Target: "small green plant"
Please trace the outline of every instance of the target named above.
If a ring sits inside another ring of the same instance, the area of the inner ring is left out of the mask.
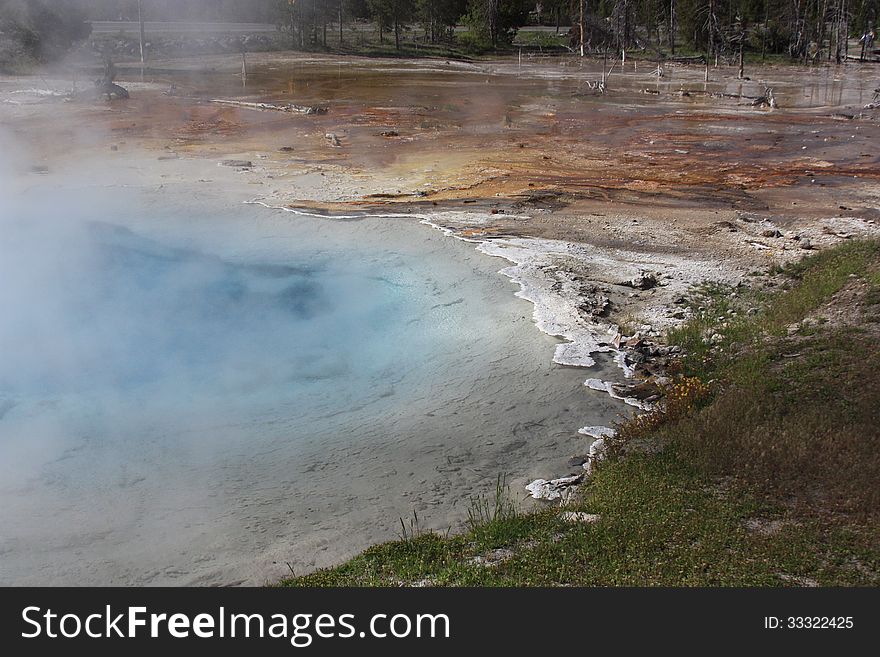
[[[405,521],[403,517],[399,518],[401,529],[399,537],[402,541],[407,541],[422,535],[422,531],[420,527],[417,510],[413,510],[412,517]]]

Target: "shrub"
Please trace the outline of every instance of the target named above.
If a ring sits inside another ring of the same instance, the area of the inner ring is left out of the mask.
[[[46,63],[60,58],[76,43],[88,37],[92,28],[79,10],[62,3],[52,3],[47,0],[0,0],[0,69],[8,71],[18,69],[35,62]]]

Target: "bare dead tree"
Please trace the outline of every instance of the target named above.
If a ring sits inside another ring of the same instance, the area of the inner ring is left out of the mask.
[[[140,53],[141,71],[143,75],[144,65],[145,67],[145,25],[142,10],[142,4],[141,0],[137,0],[137,7],[139,27],[140,44]]]

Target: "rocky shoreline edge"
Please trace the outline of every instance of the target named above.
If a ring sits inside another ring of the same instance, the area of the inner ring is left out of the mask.
[[[583,386],[590,391],[603,393],[641,411],[652,411],[661,399],[661,388],[670,381],[665,371],[671,359],[677,358],[680,348],[663,344],[665,331],[688,320],[691,311],[684,306],[685,296],[693,286],[706,282],[741,284],[741,275],[714,262],[667,254],[615,249],[565,241],[500,235],[481,230],[489,225],[492,216],[484,212],[439,211],[431,213],[366,211],[346,214],[324,213],[254,199],[246,203],[324,219],[351,220],[362,218],[415,219],[424,225],[442,231],[445,235],[471,243],[483,254],[504,259],[512,264],[498,271],[519,286],[516,296],[533,303],[533,320],[540,331],[559,339],[552,362],[565,366],[588,368],[595,366],[594,354],[609,353],[622,372],[622,382],[587,377]],[[531,481],[525,488],[533,499],[565,502],[606,454],[606,440],[616,432],[608,426],[584,426],[576,432],[590,439],[582,457],[573,457],[569,463],[584,472]],[[612,318],[628,315],[634,321],[627,327]]]
[[[480,236],[473,225],[485,222],[470,216],[463,222],[460,214],[449,216],[443,213],[421,219],[421,223],[442,231],[447,235],[477,244],[477,250],[487,255],[503,258],[513,264],[498,271],[520,286],[515,295],[533,303],[533,320],[540,331],[564,341],[557,346],[553,361],[559,365],[589,368],[595,365],[594,353],[610,353],[623,374],[624,382],[587,378],[583,384],[589,390],[603,393],[645,412],[653,410],[661,400],[661,388],[670,381],[665,371],[671,358],[677,357],[680,347],[663,345],[664,331],[687,320],[691,312],[683,307],[685,295],[692,286],[708,281],[740,284],[739,276],[707,262],[689,262],[677,257],[628,251],[615,251],[584,244],[528,237]],[[607,440],[616,434],[613,428],[602,426],[584,426],[577,433],[591,439],[583,456],[570,458],[569,465],[584,471],[548,479],[539,478],[524,486],[530,497],[548,502],[567,502],[607,453]],[[626,328],[608,317],[629,310],[634,305],[636,325]],[[628,303],[641,292],[656,297],[649,305]],[[584,276],[584,268],[600,267],[606,275],[591,277]]]

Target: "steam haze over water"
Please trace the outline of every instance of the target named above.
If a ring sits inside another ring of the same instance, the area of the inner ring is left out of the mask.
[[[0,494],[0,584],[257,583],[283,575],[289,560],[299,571],[333,563],[375,541],[393,538],[398,519],[417,511],[428,527],[447,528],[461,521],[468,496],[491,489],[497,475],[539,476],[572,452],[577,426],[608,423],[618,408],[604,398],[585,411],[582,372],[550,365],[555,341],[533,328],[530,304],[514,297],[515,286],[496,273],[504,264],[413,220],[376,218],[341,222],[218,200],[189,190],[102,186],[53,175],[4,197],[0,250]]]

